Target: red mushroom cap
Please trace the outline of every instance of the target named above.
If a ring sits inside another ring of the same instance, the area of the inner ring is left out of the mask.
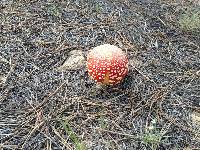
[[[112,85],[120,83],[121,80],[127,75],[128,71],[128,60],[126,55],[121,49],[116,46],[108,44],[104,44],[96,47],[92,50],[89,53],[87,59],[87,67],[89,75],[97,82],[101,82],[100,83]]]

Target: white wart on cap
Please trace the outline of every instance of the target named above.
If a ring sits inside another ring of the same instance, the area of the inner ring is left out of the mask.
[[[128,60],[126,55],[121,49],[116,46],[108,44],[104,44],[96,47],[92,50],[89,53],[87,59],[87,69],[90,76],[97,82],[99,82],[105,84],[112,85],[120,83],[125,76],[127,75],[128,71]]]

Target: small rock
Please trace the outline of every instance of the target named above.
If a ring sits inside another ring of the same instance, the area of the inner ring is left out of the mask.
[[[196,73],[197,76],[200,76],[200,71],[199,69]]]
[[[3,76],[0,75],[0,85],[1,87],[4,83],[5,85],[5,83],[7,79],[7,77]]]
[[[76,70],[80,69],[84,67],[86,62],[84,56],[83,57],[83,52],[80,50],[74,50],[70,52],[69,55],[69,56],[63,64],[63,65],[57,68],[58,71],[72,70]]]
[[[196,112],[194,112],[191,114],[191,118],[194,124],[195,123],[196,125],[200,125],[200,113]]]
[[[1,56],[0,57],[0,62],[4,62],[9,63],[9,61]]]

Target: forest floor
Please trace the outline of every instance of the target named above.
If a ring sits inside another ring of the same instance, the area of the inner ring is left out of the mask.
[[[21,0],[17,1],[7,0],[0,0],[0,149],[49,149],[89,149],[98,150],[102,149],[143,150],[149,149],[183,150],[200,149],[200,1],[160,0],[68,0],[49,0]],[[129,60],[129,72],[123,82],[115,86],[99,87],[88,75],[85,64],[85,60],[89,49],[105,43],[116,45],[121,48],[127,53]],[[76,62],[78,56],[85,59]]]

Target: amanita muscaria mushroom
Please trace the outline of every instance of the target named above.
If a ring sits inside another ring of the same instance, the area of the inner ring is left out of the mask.
[[[116,46],[108,44],[104,44],[96,47],[92,50],[89,53],[87,59],[87,69],[90,76],[97,82],[99,82],[108,85],[114,85],[120,83],[125,76],[127,75],[128,71],[128,60],[126,55],[121,49]]]

